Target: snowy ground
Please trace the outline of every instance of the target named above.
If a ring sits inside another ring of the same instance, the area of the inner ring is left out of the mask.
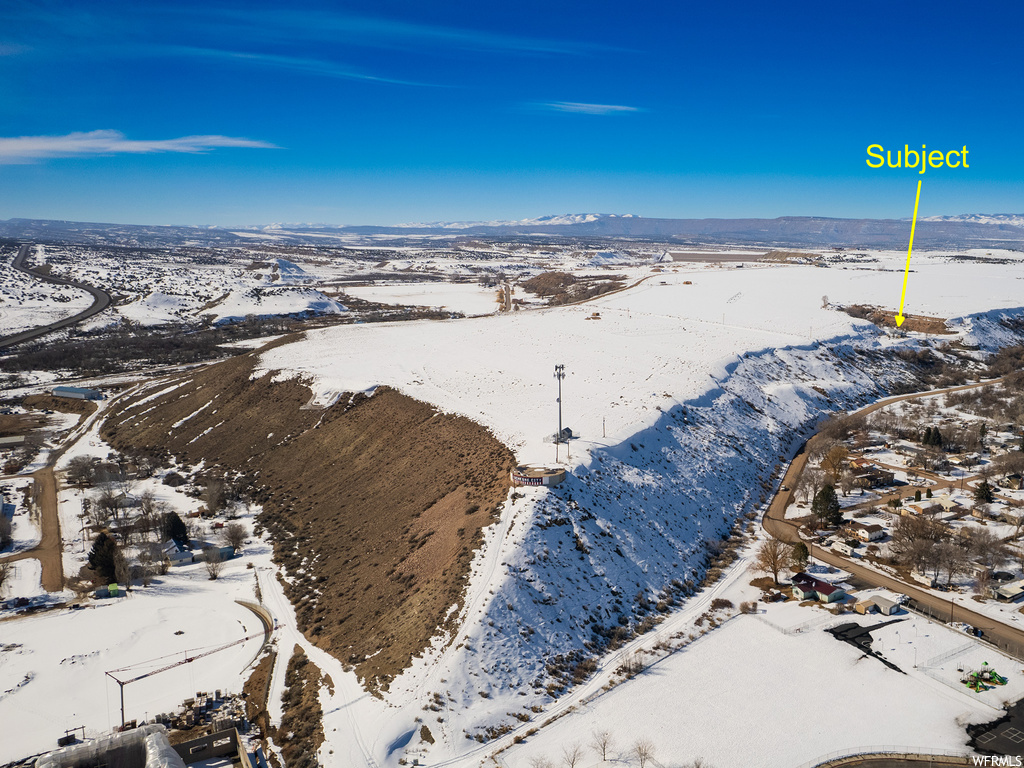
[[[258,633],[259,637],[188,664],[128,685],[124,690],[128,719],[137,719],[178,708],[183,700],[201,690],[240,690],[239,679],[262,644],[262,625],[253,613],[233,602],[233,596],[252,600],[252,574],[241,560],[232,561],[216,582],[208,581],[202,565],[177,570],[147,589],[137,588],[130,597],[90,601],[83,610],[60,609],[36,616],[4,622],[0,647],[0,721],[4,722],[5,737],[0,740],[0,763],[52,748],[65,729],[83,725],[92,737],[120,724],[118,685],[103,673],[120,668],[133,667],[121,676],[125,680],[183,659],[186,652],[200,652]]]
[[[377,303],[433,307],[443,308],[449,311],[460,312],[469,316],[491,314],[497,310],[497,288],[484,288],[478,284],[436,283],[417,283],[412,285],[406,284],[363,286],[346,288],[346,293],[361,299]]]
[[[93,298],[86,292],[76,288],[47,283],[11,267],[11,263],[17,254],[16,249],[6,257],[0,258],[0,336],[11,334],[68,317],[89,307]]]
[[[486,544],[475,558],[458,636],[440,639],[378,700],[361,691],[354,676],[299,635],[263,544],[252,554],[267,600],[280,623],[279,649],[299,643],[335,684],[334,695],[321,691],[327,740],[319,756],[323,765],[395,766],[404,755],[418,754],[431,764],[474,765],[513,736],[484,745],[471,738],[486,727],[511,723],[520,734],[601,688],[621,659],[603,658],[596,676],[556,701],[532,686],[553,654],[581,647],[595,626],[636,623],[637,594],[652,599],[672,579],[699,578],[707,549],[741,515],[758,511],[769,490],[763,483],[823,412],[872,400],[899,373],[895,365],[862,366],[853,347],[874,351],[910,341],[891,339],[864,322],[823,306],[823,301],[894,305],[906,255],[893,253],[855,269],[802,266],[672,266],[634,289],[579,306],[452,321],[341,326],[309,332],[306,339],[263,354],[262,368],[280,378],[308,374],[320,394],[385,385],[487,425],[524,460],[552,461],[556,450],[545,438],[557,427],[553,365],[564,363],[563,422],[575,431],[567,482],[553,491],[530,489],[486,533]],[[745,756],[751,764],[791,765],[835,749],[891,742],[956,747],[965,739],[957,719],[988,719],[991,707],[926,674],[900,676],[818,630],[787,634],[756,618],[738,617],[502,755],[513,768],[542,753],[556,760],[562,744],[607,725],[624,745],[641,735],[655,740],[662,761],[707,757],[724,764]],[[90,676],[56,724],[80,715],[81,701],[98,701],[103,670],[178,651],[189,617],[211,615],[203,646],[244,635],[249,625],[231,600],[252,593],[252,575],[237,561],[216,583],[175,571],[137,597],[80,612],[55,614],[61,626],[36,619],[11,622],[25,630],[24,653],[0,655],[0,689],[7,690],[31,670],[39,679],[0,700],[0,720],[24,691],[32,707],[54,695],[42,670],[62,658],[112,647],[83,662]],[[1022,266],[965,264],[921,255],[911,276],[906,311],[949,316],[1020,306]],[[747,594],[749,554],[718,585],[667,614],[665,630],[687,632],[714,594]],[[79,617],[126,610],[136,605],[141,619],[107,622],[103,646]],[[238,688],[246,656],[240,648],[216,656],[224,687]],[[997,317],[966,319],[960,326],[969,341],[985,341],[998,331]],[[793,735],[801,713],[834,715],[843,727]],[[277,719],[286,653],[279,655],[270,713]],[[181,700],[177,690],[157,701],[139,687],[142,704],[166,709]],[[528,726],[507,715],[530,705],[545,707]],[[428,718],[436,744],[420,744],[418,718]],[[62,495],[62,515],[76,517],[74,496]],[[443,713],[422,709],[436,692],[445,703]],[[651,275],[649,267],[616,266],[634,278]],[[51,641],[73,634],[80,640],[72,651]],[[278,266],[283,280],[305,280]],[[97,728],[110,712],[96,707]],[[832,617],[808,609],[807,620]],[[898,713],[878,703],[901,701]],[[204,676],[201,688],[218,687]]]
[[[12,521],[12,544],[0,554],[0,556],[23,551],[31,548],[38,544],[40,537],[38,522],[28,511],[24,503],[24,491],[33,484],[30,478],[11,478],[0,480],[0,487],[6,490],[11,501],[15,507],[15,512]],[[0,599],[6,595],[0,592]]]
[[[637,739],[650,739],[657,759],[664,764],[677,764],[699,758],[716,767],[735,764],[787,768],[834,751],[855,750],[874,745],[901,745],[929,749],[967,750],[964,723],[993,720],[1001,700],[944,685],[909,665],[903,676],[816,627],[789,636],[752,616],[739,616],[681,651],[656,664],[629,683],[619,686],[502,754],[502,763],[510,768],[527,768],[537,756],[559,762],[564,747],[580,742],[588,748],[584,767],[602,764],[589,746],[593,732],[609,731],[615,744],[612,754],[620,759],[635,760],[630,753]],[[944,636],[928,648],[946,647],[963,639],[953,631],[915,618],[898,625],[904,646]],[[899,665],[906,662],[909,653],[889,643],[894,627],[872,644]],[[770,606],[763,618],[772,620],[778,608]],[[898,709],[882,705],[883,701],[901,702]],[[877,615],[859,623],[877,623]],[[1020,678],[1020,664],[1012,670]]]

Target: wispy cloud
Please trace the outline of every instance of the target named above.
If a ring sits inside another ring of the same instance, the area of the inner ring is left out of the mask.
[[[200,135],[158,140],[131,140],[117,130],[99,130],[72,133],[61,136],[28,136],[0,138],[0,164],[24,164],[52,158],[125,154],[176,153],[198,154],[219,148],[279,148],[275,145],[264,141],[216,135]]]
[[[287,35],[288,39],[326,39],[335,42],[343,39],[350,44],[372,47],[388,47],[422,45],[480,51],[544,54],[580,54],[621,49],[590,42],[546,39],[475,29],[429,24],[390,18],[357,15],[335,10],[276,9],[272,11],[247,9],[225,12],[225,18],[231,18],[233,30],[243,25],[260,35]],[[215,18],[217,11],[210,15]]]
[[[16,55],[28,50],[28,47],[24,45],[0,42],[0,56],[9,56]]]
[[[539,105],[543,108],[554,111],[594,115],[602,115],[639,112],[644,110],[637,107],[621,105],[595,104],[590,103],[568,102],[550,102]]]
[[[176,46],[165,46],[149,49],[148,54],[170,53],[180,55],[223,60],[245,63],[334,78],[374,81],[393,84],[423,86],[427,84],[378,76],[366,73],[340,63],[319,59],[208,48]]]

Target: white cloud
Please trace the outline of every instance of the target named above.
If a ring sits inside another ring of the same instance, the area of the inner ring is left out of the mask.
[[[98,130],[89,132],[76,132],[61,136],[27,136],[4,138],[0,137],[0,164],[30,163],[49,158],[123,154],[176,153],[200,154],[216,148],[232,147],[255,148],[279,148],[273,144],[263,141],[216,135],[201,135],[159,140],[129,140],[121,132],[113,130]]]
[[[540,105],[548,109],[556,111],[596,115],[602,115],[619,113],[636,112],[641,111],[639,108],[630,106],[583,103],[571,102],[551,102]]]

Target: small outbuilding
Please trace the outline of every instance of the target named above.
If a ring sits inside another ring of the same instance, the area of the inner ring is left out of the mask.
[[[522,486],[554,486],[560,484],[565,478],[565,469],[561,467],[551,467],[539,465],[518,465],[511,473],[511,480],[513,485]]]
[[[994,590],[994,594],[996,599],[1004,601],[1016,601],[1024,597],[1024,580],[1018,580],[1004,585]]]

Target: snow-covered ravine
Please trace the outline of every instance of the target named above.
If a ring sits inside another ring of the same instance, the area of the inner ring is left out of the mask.
[[[327,329],[263,355],[262,368],[283,379],[302,374],[319,391],[369,390],[381,383],[481,422],[515,449],[520,460],[553,460],[555,447],[542,439],[555,428],[553,364],[564,363],[570,375],[563,385],[564,420],[580,437],[572,442],[568,481],[554,490],[521,489],[489,532],[475,560],[457,637],[438,637],[435,646],[392,683],[383,700],[368,697],[328,656],[301,643],[336,683],[335,693],[322,692],[326,741],[320,756],[325,765],[394,765],[401,759],[474,765],[515,735],[524,733],[607,679],[617,662],[601,663],[594,678],[552,704],[544,668],[558,655],[593,647],[616,626],[635,626],[646,615],[656,615],[658,601],[680,599],[705,573],[708,547],[745,514],[758,512],[769,496],[771,474],[826,411],[852,408],[877,398],[906,373],[885,350],[924,341],[891,339],[865,323],[819,308],[821,291],[814,287],[785,299],[785,308],[771,309],[792,269],[762,269],[739,290],[734,277],[720,270],[668,276],[652,295],[646,286],[583,306],[446,323],[416,323]],[[982,346],[1005,343],[1013,336],[992,314],[962,321],[962,337]],[[475,738],[504,725],[515,729],[498,741],[483,745]],[[421,726],[428,725],[433,745],[421,741]],[[708,316],[728,306],[724,324]],[[800,325],[825,338],[801,338]],[[686,602],[668,621],[694,609]],[[703,287],[684,286],[683,276]]]

